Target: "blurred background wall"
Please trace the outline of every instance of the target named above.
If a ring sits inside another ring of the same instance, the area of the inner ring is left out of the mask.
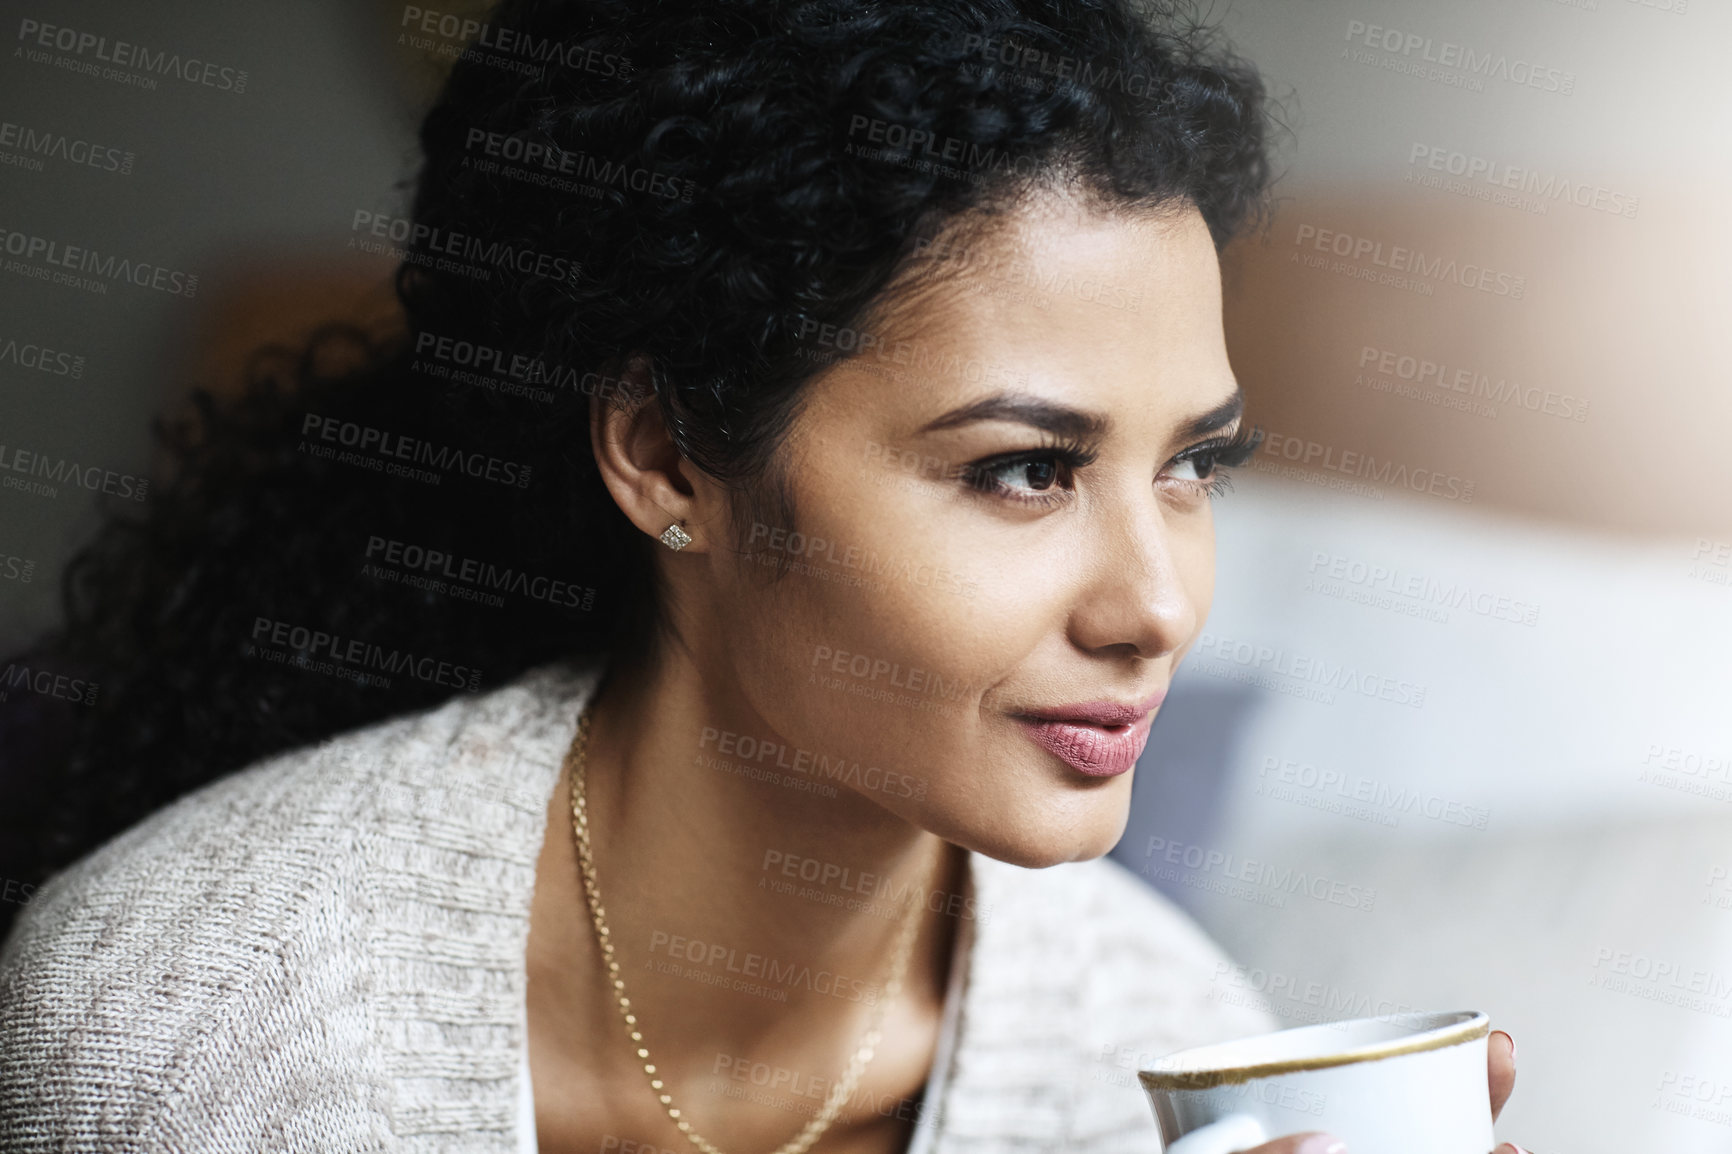
[[[1499,1131],[1543,1150],[1732,1150],[1732,452],[1732,389],[1720,357],[1732,301],[1729,5],[1705,0],[1220,0],[1212,10],[1288,109],[1277,218],[1224,260],[1232,359],[1269,440],[1218,508],[1221,575],[1214,613],[1154,731],[1119,859],[1191,910],[1243,963],[1217,976],[1221,999],[1263,995],[1292,1023],[1418,1008],[1480,1007],[1520,1040],[1520,1084]],[[461,44],[403,32],[404,5],[194,0],[145,8],[104,0],[8,5],[0,97],[0,239],[86,247],[164,269],[163,287],[50,283],[40,260],[0,253],[0,445],[135,478],[150,470],[149,422],[195,381],[224,387],[260,340],[301,336],[320,320],[388,315],[387,264],[349,248],[354,213],[397,210],[415,161],[413,130],[441,61]],[[95,523],[92,491],[0,488],[0,645],[16,646],[53,621],[57,571]],[[34,47],[29,21],[182,53],[213,65],[194,83]]]
[[[1452,3],[1237,0],[1220,10],[1233,39],[1288,101],[1292,138],[1276,221],[1226,261],[1231,357],[1270,441],[1222,504],[1216,607],[1140,766],[1132,824],[1114,856],[1192,911],[1242,963],[1217,976],[1217,997],[1267,996],[1291,1024],[1424,1008],[1482,1008],[1520,1041],[1519,1085],[1498,1132],[1539,1150],[1732,1150],[1732,452],[1732,380],[1721,353],[1732,312],[1729,110],[1732,6],[1675,0],[1458,0]]]

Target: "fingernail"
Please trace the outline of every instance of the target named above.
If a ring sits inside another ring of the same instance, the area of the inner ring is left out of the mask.
[[[1295,1154],[1345,1154],[1347,1148],[1345,1143],[1331,1135],[1326,1134],[1315,1134],[1305,1139],[1296,1149]]]
[[[1510,1056],[1512,1063],[1516,1060],[1516,1044],[1512,1034],[1503,1030],[1498,1030],[1493,1032],[1503,1035],[1509,1043],[1510,1047]],[[1526,1154],[1525,1150],[1522,1154]]]

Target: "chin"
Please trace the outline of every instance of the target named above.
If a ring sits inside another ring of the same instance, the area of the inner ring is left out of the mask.
[[[1091,860],[1104,856],[1111,848],[1114,843],[1109,841],[1094,849],[1083,849],[1079,851],[1074,846],[1062,848],[1044,846],[1012,845],[999,852],[979,847],[969,847],[985,855],[1007,863],[1029,869],[1044,869],[1070,862]]]
[[[1092,860],[1108,853],[1120,841],[1128,820],[1130,790],[1127,774],[1123,789],[1095,791],[1083,799],[1071,793],[1031,800],[1030,804],[1009,808],[1002,821],[962,823],[948,830],[931,829],[946,840],[996,860],[1031,869],[1042,869],[1068,862]]]

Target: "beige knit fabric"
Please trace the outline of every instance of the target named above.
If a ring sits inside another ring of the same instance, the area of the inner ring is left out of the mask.
[[[547,801],[596,665],[545,665],[505,687],[270,759],[215,783],[150,818],[38,890],[0,955],[0,1151],[512,1151],[522,1045],[527,920]],[[1221,1001],[1223,957],[1187,917],[1108,860],[1030,871],[972,854],[970,883],[982,916],[965,964],[955,1045],[936,1087],[933,1154],[1060,1150],[1104,1154],[1151,1154],[1160,1144],[1134,1066],[1171,1049],[1273,1028],[1265,1013]]]

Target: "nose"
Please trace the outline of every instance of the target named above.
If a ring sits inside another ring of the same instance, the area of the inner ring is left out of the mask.
[[[1070,617],[1071,640],[1083,650],[1104,656],[1133,656],[1155,660],[1179,652],[1193,640],[1207,611],[1213,578],[1213,526],[1190,524],[1175,527],[1161,512],[1157,498],[1147,496],[1101,525],[1096,545],[1084,563],[1089,567]]]

